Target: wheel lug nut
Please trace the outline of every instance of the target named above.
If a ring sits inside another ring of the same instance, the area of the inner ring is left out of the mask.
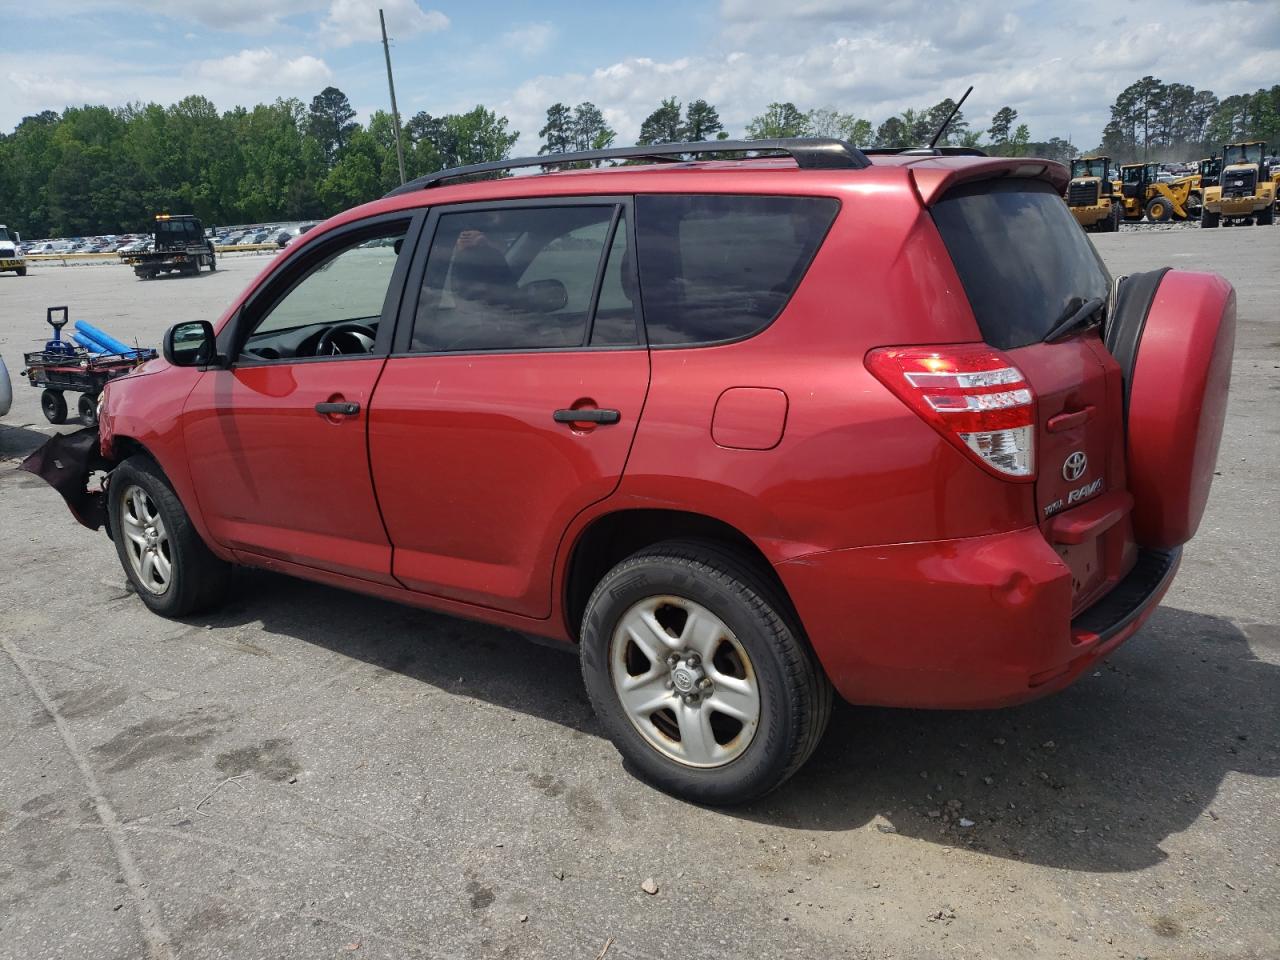
[[[700,657],[696,654],[690,654],[686,661],[687,665],[695,668],[700,665]]]
[[[674,682],[671,680],[666,680],[665,685],[666,689],[674,689]]]
[[[708,689],[712,686],[712,682],[710,678],[704,677],[699,682],[699,686],[703,689]]]

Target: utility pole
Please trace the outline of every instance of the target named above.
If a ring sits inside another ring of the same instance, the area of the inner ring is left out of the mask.
[[[406,176],[401,136],[401,128],[395,94],[388,40],[383,10],[379,7],[379,15],[387,72],[395,136],[400,182],[402,186],[406,181]]]

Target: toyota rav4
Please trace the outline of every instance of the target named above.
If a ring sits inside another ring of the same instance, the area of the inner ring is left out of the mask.
[[[1114,282],[1062,200],[1068,172],[1055,162],[950,151],[864,152],[837,140],[661,145],[482,165],[433,173],[316,227],[268,266],[216,323],[190,318],[168,331],[160,358],[106,387],[93,464],[108,471],[101,513],[138,597],[158,614],[180,618],[225,598],[235,565],[261,567],[577,644],[586,687],[603,728],[633,769],[660,788],[703,803],[743,802],[779,785],[805,762],[825,729],[834,692],[853,703],[925,708],[972,708],[1018,703],[1062,689],[1135,632],[1161,599],[1205,508],[1226,407],[1235,318],[1234,291],[1218,276],[1166,270]],[[82,485],[68,497],[91,526],[98,511]],[[540,165],[542,175],[477,177]]]

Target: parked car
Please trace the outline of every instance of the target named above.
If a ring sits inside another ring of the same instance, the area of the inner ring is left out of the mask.
[[[743,802],[778,786],[804,763],[825,730],[834,692],[855,703],[924,708],[985,708],[1029,700],[1065,688],[1135,632],[1161,601],[1205,507],[1223,422],[1234,331],[1234,291],[1221,277],[1176,271],[1134,275],[1117,288],[1061,200],[1068,171],[1049,160],[909,153],[867,155],[836,140],[666,145],[507,161],[502,168],[712,152],[721,159],[676,167],[631,166],[465,182],[494,166],[462,168],[420,179],[323,223],[277,258],[215,322],[188,317],[164,336],[164,358],[107,385],[101,410],[100,453],[109,466],[106,519],[124,570],[142,602],[160,615],[187,618],[225,599],[235,565],[258,566],[577,644],[587,691],[604,730],[637,773],[662,789],[703,803]],[[723,160],[752,149],[784,155]]]

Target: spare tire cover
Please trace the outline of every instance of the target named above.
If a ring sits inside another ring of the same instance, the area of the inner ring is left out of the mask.
[[[1127,389],[1127,461],[1129,486],[1135,502],[1132,516],[1136,541],[1142,546],[1166,550],[1186,542],[1195,534],[1207,503],[1226,413],[1235,331],[1235,291],[1226,280],[1215,274],[1170,271],[1162,277],[1143,325]]]

